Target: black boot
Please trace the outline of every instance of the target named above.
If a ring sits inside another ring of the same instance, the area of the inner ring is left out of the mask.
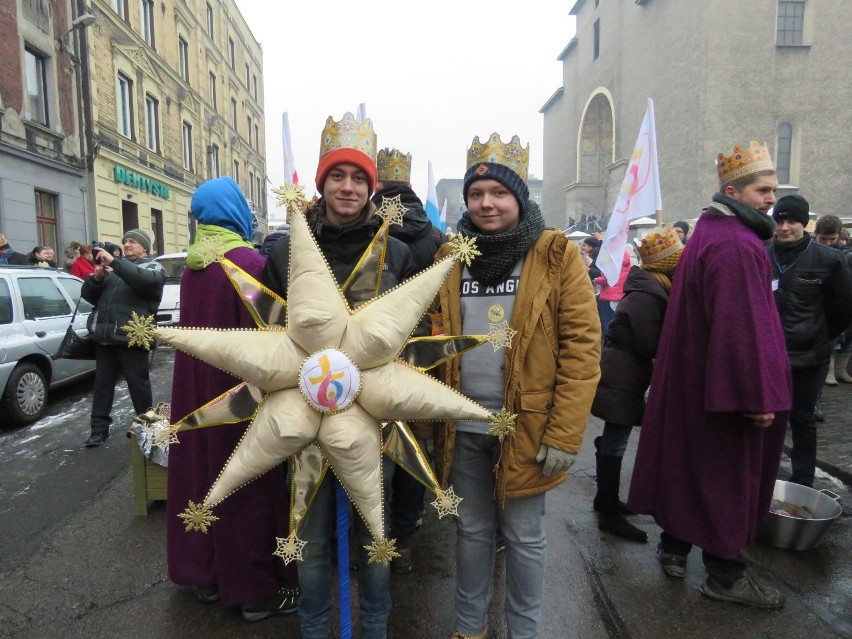
[[[634,514],[623,502],[619,500],[617,510],[618,514],[625,516],[629,516]],[[597,494],[593,501],[593,509],[596,513],[600,511],[600,504]],[[596,450],[599,450],[599,444],[601,439],[600,435],[594,439],[594,443]]]
[[[597,479],[598,490],[595,500],[596,509],[598,514],[599,529],[629,540],[643,543],[647,543],[647,533],[629,523],[620,512],[618,495],[622,462],[622,457],[609,457],[596,455]]]

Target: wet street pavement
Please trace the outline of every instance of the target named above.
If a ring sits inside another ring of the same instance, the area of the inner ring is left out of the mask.
[[[130,442],[123,434],[133,414],[124,384],[117,391],[112,436],[100,449],[84,449],[92,380],[53,393],[47,416],[34,425],[0,432],[0,637],[53,638],[291,637],[301,636],[295,615],[252,624],[242,621],[236,610],[199,604],[191,593],[172,586],[165,571],[165,504],[154,502],[145,517],[134,516],[130,464]],[[593,639],[683,637],[710,638],[755,637],[827,639],[852,636],[852,495],[834,476],[820,472],[816,486],[838,492],[845,514],[832,524],[820,546],[808,552],[783,551],[757,543],[746,554],[761,575],[780,584],[789,598],[784,610],[769,612],[709,601],[698,592],[704,576],[699,552],[691,553],[686,580],[665,578],[654,558],[658,529],[648,517],[633,517],[634,522],[649,533],[649,544],[629,543],[599,532],[591,505],[595,489],[592,439],[603,428],[599,420],[590,419],[583,449],[569,481],[547,495],[548,554],[542,639],[580,638]],[[430,508],[418,536],[413,574],[392,576],[391,639],[449,639],[453,632],[454,528],[450,520],[439,521]],[[852,385],[826,388],[827,423],[821,427],[821,460],[848,473],[852,431],[849,421]],[[152,371],[156,401],[168,400],[173,352],[162,348],[156,355]],[[504,554],[500,554],[488,637],[505,638],[502,610]],[[628,478],[639,432],[633,432],[623,474]],[[789,460],[783,460],[782,475],[789,472]]]

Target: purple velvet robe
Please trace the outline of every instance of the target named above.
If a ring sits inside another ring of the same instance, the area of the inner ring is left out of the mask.
[[[167,519],[167,560],[170,579],[179,585],[203,588],[218,588],[223,605],[236,605],[254,603],[270,595],[283,585],[297,585],[295,563],[288,567],[272,554],[276,546],[275,537],[287,537],[289,505],[285,463],[243,487],[214,508],[214,514],[219,518],[206,533],[185,531],[185,525],[178,517],[190,500],[198,504],[202,501],[248,426],[248,421],[237,424],[210,427],[179,434],[180,443],[169,448]],[[200,271],[186,270],[182,278],[180,296],[181,326],[221,328],[255,327],[254,322],[219,264],[215,263]],[[172,399],[172,418],[175,422],[242,381],[178,350],[175,359]],[[249,248],[235,248],[225,256],[258,280],[266,259]]]
[[[682,256],[676,273],[664,323],[641,432],[627,506],[635,512],[652,515],[663,530],[720,557],[733,558],[752,540],[761,520],[768,511],[780,461],[791,397],[789,365],[781,326],[771,289],[771,267],[764,247],[759,238],[736,217],[703,214]],[[758,428],[742,414],[775,413],[775,420],[769,428]]]

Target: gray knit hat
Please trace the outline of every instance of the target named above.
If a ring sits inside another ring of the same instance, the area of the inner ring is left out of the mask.
[[[122,238],[122,243],[127,239],[131,239],[137,242],[143,246],[148,254],[152,253],[153,237],[150,231],[142,229],[132,229],[132,230],[125,232]]]
[[[510,168],[501,164],[489,162],[484,162],[469,167],[464,176],[463,189],[463,195],[466,206],[468,198],[468,190],[473,182],[484,179],[491,179],[497,181],[510,190],[518,201],[521,211],[525,210],[529,197],[528,188],[522,177]]]

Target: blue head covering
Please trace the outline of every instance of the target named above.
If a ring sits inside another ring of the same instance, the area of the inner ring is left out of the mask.
[[[236,182],[231,177],[219,177],[208,181],[199,186],[191,200],[191,213],[200,223],[222,227],[236,233],[244,239],[249,240],[253,239],[253,216],[246,199]]]

